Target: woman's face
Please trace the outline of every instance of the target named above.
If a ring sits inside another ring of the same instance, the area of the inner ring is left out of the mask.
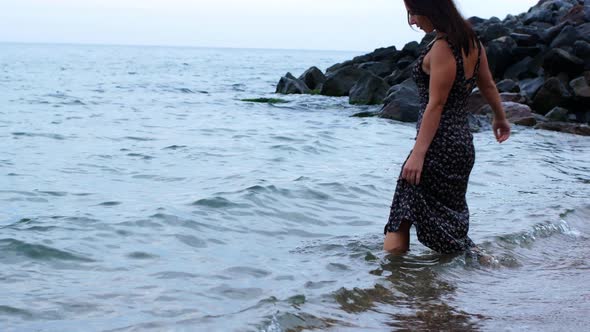
[[[427,17],[422,15],[418,15],[412,12],[406,5],[406,8],[408,12],[410,25],[415,25],[422,30],[427,33],[434,31],[434,28],[432,23]]]

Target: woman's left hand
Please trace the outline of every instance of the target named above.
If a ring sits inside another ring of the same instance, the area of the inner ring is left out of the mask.
[[[402,178],[408,182],[413,185],[419,185],[421,178],[423,168],[424,160],[424,155],[419,155],[415,153],[412,153],[406,162],[402,172]]]

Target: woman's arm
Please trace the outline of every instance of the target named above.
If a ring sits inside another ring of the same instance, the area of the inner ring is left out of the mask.
[[[402,172],[402,178],[412,184],[419,185],[421,176],[425,155],[439,127],[441,116],[449,94],[456,76],[457,71],[455,58],[448,44],[445,40],[440,40],[435,42],[430,52],[430,71],[429,102],[424,112],[418,136],[412,152],[406,163]]]
[[[510,127],[503,109],[500,96],[490,71],[487,56],[482,44],[481,58],[481,62],[477,81],[477,85],[482,95],[491,107],[494,113],[493,122],[493,128],[494,134],[498,142],[501,143],[507,140],[510,135]]]

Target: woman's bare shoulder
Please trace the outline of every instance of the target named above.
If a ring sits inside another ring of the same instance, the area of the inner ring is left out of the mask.
[[[435,63],[439,65],[447,64],[451,66],[455,64],[455,58],[451,46],[448,41],[443,38],[438,38],[434,43],[429,53],[430,59],[430,64]]]

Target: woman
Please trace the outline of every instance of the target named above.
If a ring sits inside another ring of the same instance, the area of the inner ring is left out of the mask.
[[[436,37],[421,53],[413,70],[413,77],[419,89],[421,109],[417,125],[416,142],[404,164],[398,180],[385,233],[384,250],[393,253],[405,253],[409,248],[409,230],[412,224],[416,227],[417,239],[426,246],[441,253],[459,252],[476,247],[467,234],[469,226],[469,212],[465,197],[469,178],[475,159],[473,137],[469,129],[465,105],[475,83],[494,111],[493,133],[500,144],[510,137],[510,126],[506,119],[499,94],[489,68],[486,53],[469,23],[464,20],[452,0],[405,0],[409,26],[415,25],[427,33],[436,32]]]

